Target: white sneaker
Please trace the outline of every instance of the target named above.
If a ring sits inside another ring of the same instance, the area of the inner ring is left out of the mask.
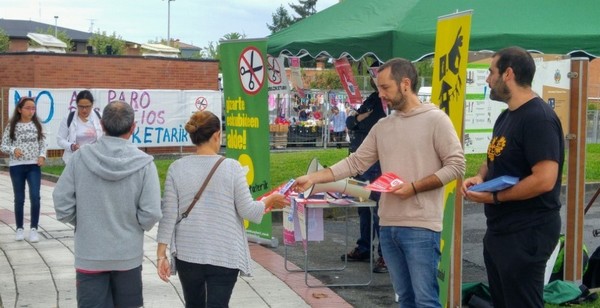
[[[24,240],[24,230],[22,228],[18,228],[16,232],[15,239],[15,241],[20,241]]]
[[[34,243],[40,242],[39,241],[39,237],[36,228],[32,228],[30,231],[29,236],[29,242]]]

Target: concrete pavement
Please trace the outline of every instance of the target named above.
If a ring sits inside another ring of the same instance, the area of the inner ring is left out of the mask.
[[[40,243],[30,243],[26,241],[15,242],[14,238],[16,226],[14,220],[12,187],[8,173],[3,171],[0,174],[0,307],[76,307],[76,298],[74,260],[73,251],[74,247],[73,228],[56,220],[52,199],[53,183],[43,179],[41,191],[41,212],[39,225]],[[352,307],[347,302],[328,288],[309,288],[304,284],[304,273],[291,273],[284,269],[284,258],[266,247],[250,243],[255,269],[253,277],[240,277],[234,289],[230,307]],[[184,307],[180,283],[175,275],[168,284],[159,279],[156,273],[156,227],[146,233],[144,247],[143,278],[145,307]],[[29,199],[25,204],[25,236],[28,237]]]

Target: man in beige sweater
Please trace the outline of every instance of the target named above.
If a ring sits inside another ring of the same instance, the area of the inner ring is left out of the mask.
[[[378,74],[378,87],[381,98],[388,103],[393,112],[374,126],[356,152],[331,167],[297,178],[295,188],[300,193],[316,183],[325,183],[364,173],[378,159],[381,165],[382,173],[393,172],[403,179],[404,183],[394,187],[394,191],[382,194],[379,207],[381,245],[395,291],[399,296],[400,307],[441,307],[438,298],[437,268],[440,258],[440,241],[442,226],[444,185],[464,175],[465,163],[462,145],[448,116],[434,105],[422,104],[417,95],[418,74],[413,64],[405,59],[395,58],[380,66]]]

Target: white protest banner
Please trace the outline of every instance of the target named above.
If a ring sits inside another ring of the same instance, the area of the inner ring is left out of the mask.
[[[211,111],[221,119],[222,94],[218,91],[204,90],[166,90],[106,89],[89,89],[95,99],[94,108],[101,112],[108,102],[116,100],[121,100],[130,104],[135,112],[137,128],[131,138],[134,144],[145,147],[174,146],[186,146],[191,144],[184,126],[192,112],[205,109]],[[56,142],[56,136],[61,120],[66,117],[71,110],[75,110],[77,93],[84,89],[56,89],[34,88],[10,88],[9,93],[9,112],[11,116],[16,103],[22,96],[30,96],[35,98],[37,109],[37,114],[43,124],[49,150],[60,149]]]

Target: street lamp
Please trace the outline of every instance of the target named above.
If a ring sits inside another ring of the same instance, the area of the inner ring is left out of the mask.
[[[168,2],[168,25],[167,42],[168,46],[170,46],[170,2],[174,1],[176,0],[167,0]]]
[[[57,37],[57,21],[59,16],[54,16],[55,22],[55,37]]]

